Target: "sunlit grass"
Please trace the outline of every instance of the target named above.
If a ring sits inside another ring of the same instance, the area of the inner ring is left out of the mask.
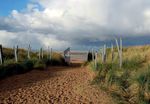
[[[4,55],[3,53],[4,59],[4,64],[0,65],[0,79],[13,75],[26,73],[27,72],[31,70],[36,69],[43,70],[50,66],[59,65],[67,65],[67,64],[64,59],[59,53],[53,52],[51,56],[52,56],[50,60],[47,56],[47,52],[45,51],[44,50],[43,59],[39,59],[38,54],[38,52],[30,52],[30,55],[31,59],[28,59],[27,56],[27,50],[21,49],[19,49],[18,60],[18,62],[15,62],[14,53],[13,49],[8,48],[4,48],[3,51]]]
[[[113,62],[112,63],[111,56],[111,52],[109,48],[107,51],[107,59],[105,64],[102,64],[100,55],[97,64],[97,75],[93,81],[93,83],[98,84],[101,88],[106,90],[107,92],[111,93],[113,97],[117,99],[117,103],[120,104],[149,104],[150,102],[150,58],[150,46],[138,46],[136,47],[131,47],[123,48],[123,65],[121,69],[119,67],[119,63],[117,50],[115,48],[115,57]],[[93,63],[95,62],[93,62],[89,65],[91,69],[95,70],[94,64]]]

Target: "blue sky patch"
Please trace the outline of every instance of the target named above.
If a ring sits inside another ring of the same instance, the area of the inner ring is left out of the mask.
[[[26,8],[27,4],[31,1],[29,0],[1,0],[0,7],[0,16],[8,16],[11,12],[13,10],[18,10],[18,11],[23,9]]]

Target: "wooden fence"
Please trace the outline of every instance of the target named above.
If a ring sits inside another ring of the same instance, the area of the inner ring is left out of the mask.
[[[19,58],[19,46],[18,45],[13,47],[14,59],[15,62],[18,62]],[[3,63],[7,60],[4,60],[3,46],[1,44],[0,46],[0,64],[5,64]],[[43,48],[40,48],[37,56],[39,60],[43,59],[44,57],[44,52]],[[51,59],[50,60],[52,59],[52,55],[53,51],[52,53],[52,47],[50,50],[48,46],[47,53],[47,59]],[[29,45],[26,51],[27,53],[27,57],[30,61],[31,57],[31,46]]]
[[[118,53],[119,63],[120,68],[122,68],[122,47],[123,49],[122,44],[122,40],[120,37],[120,41],[117,39],[115,39],[115,41]],[[107,48],[106,44],[104,44],[100,51],[101,55],[100,53],[101,59],[103,64],[105,64],[107,60]],[[98,54],[98,53],[96,50],[95,52],[93,48],[92,50],[92,61],[94,62],[95,68],[97,68]],[[67,63],[70,63],[70,48],[67,48],[64,52],[64,58]],[[15,62],[18,62],[19,57],[18,52],[19,54],[19,49],[18,44],[16,47],[15,45],[13,49],[14,51],[14,56]],[[0,45],[0,64],[4,64],[3,49],[2,45]],[[44,51],[42,47],[39,50],[38,55],[38,59],[40,59],[38,60],[43,59],[44,55]],[[47,53],[47,59],[50,59],[51,61],[52,57],[52,48],[49,48],[48,46]],[[31,59],[31,54],[30,56],[31,50],[31,46],[29,45],[27,49],[27,58],[30,59]],[[111,44],[111,49],[112,63],[114,60],[114,46],[115,45]]]
[[[118,41],[118,39],[115,39],[115,41],[118,53],[119,63],[120,68],[122,68],[122,58],[123,50],[122,41],[121,37]],[[105,43],[101,49],[100,50],[101,55],[100,53],[102,63],[105,64],[107,60],[107,54],[106,50],[107,52],[107,47]],[[93,58],[94,65],[97,70],[97,62],[98,58],[97,60],[98,56],[97,58],[98,54],[98,53],[92,49],[92,56],[94,57],[95,55],[95,58]],[[113,64],[114,58],[114,46],[115,45],[111,44],[111,54],[112,60],[111,58],[112,62]]]

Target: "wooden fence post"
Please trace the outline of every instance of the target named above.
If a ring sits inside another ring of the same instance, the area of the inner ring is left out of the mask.
[[[115,38],[116,42],[118,53],[119,54],[120,53],[119,49],[120,51],[119,46],[117,38],[116,40]]]
[[[92,47],[92,61],[94,61],[94,57],[95,53],[94,55],[94,49]]]
[[[114,53],[113,44],[111,44],[111,48],[112,58],[112,63],[114,60]]]
[[[106,60],[106,43],[104,46],[104,51],[103,49],[104,53],[104,58],[103,56],[104,60],[103,58],[105,64]]]
[[[50,48],[48,47],[47,57],[50,61],[52,57],[52,48]]]
[[[0,45],[0,64],[3,64],[2,58],[1,47]]]
[[[122,49],[123,51],[122,43],[122,39],[120,37],[120,68],[122,68]]]
[[[39,61],[41,58],[41,47],[39,50]]]
[[[47,55],[47,59],[50,59],[50,52],[49,47],[48,45]]]
[[[101,58],[103,64],[104,61],[104,48],[102,46],[101,53]]]
[[[28,56],[27,54],[28,59],[31,59],[30,55],[31,47],[29,43],[28,50]]]
[[[52,50],[53,51],[51,47],[50,54],[50,61],[52,58],[52,52],[53,54]]]
[[[43,48],[41,48],[41,57],[43,60]]]
[[[18,62],[18,44],[16,48],[14,45],[14,49],[15,61]]]
[[[95,69],[97,69],[97,52],[95,52]]]
[[[3,49],[1,44],[0,47],[0,63],[3,64],[4,63],[3,54]]]
[[[120,47],[118,41],[116,38],[116,43],[118,52],[119,60],[119,65],[121,69],[122,67],[122,39],[120,37]]]

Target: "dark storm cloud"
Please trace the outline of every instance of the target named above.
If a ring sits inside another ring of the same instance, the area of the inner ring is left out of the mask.
[[[109,44],[114,42],[114,38],[118,38],[122,37],[124,41],[124,45],[131,45],[148,44],[150,39],[149,40],[150,28],[150,1],[148,0],[89,0],[66,0],[64,3],[64,0],[60,1],[61,0],[37,0],[39,1],[34,0],[29,4],[24,12],[20,12],[13,10],[11,14],[7,17],[0,17],[0,42],[3,44],[5,39],[12,40],[17,43],[18,40],[22,40],[23,38],[28,37],[29,43],[36,41],[31,44],[36,47],[44,45],[46,47],[49,45],[53,47],[60,48],[70,46],[78,48],[83,48],[90,46],[90,47],[95,46],[99,47],[105,43]],[[6,45],[10,45],[10,42],[7,42]],[[8,34],[10,37],[9,39]],[[39,7],[40,4],[40,9]]]

